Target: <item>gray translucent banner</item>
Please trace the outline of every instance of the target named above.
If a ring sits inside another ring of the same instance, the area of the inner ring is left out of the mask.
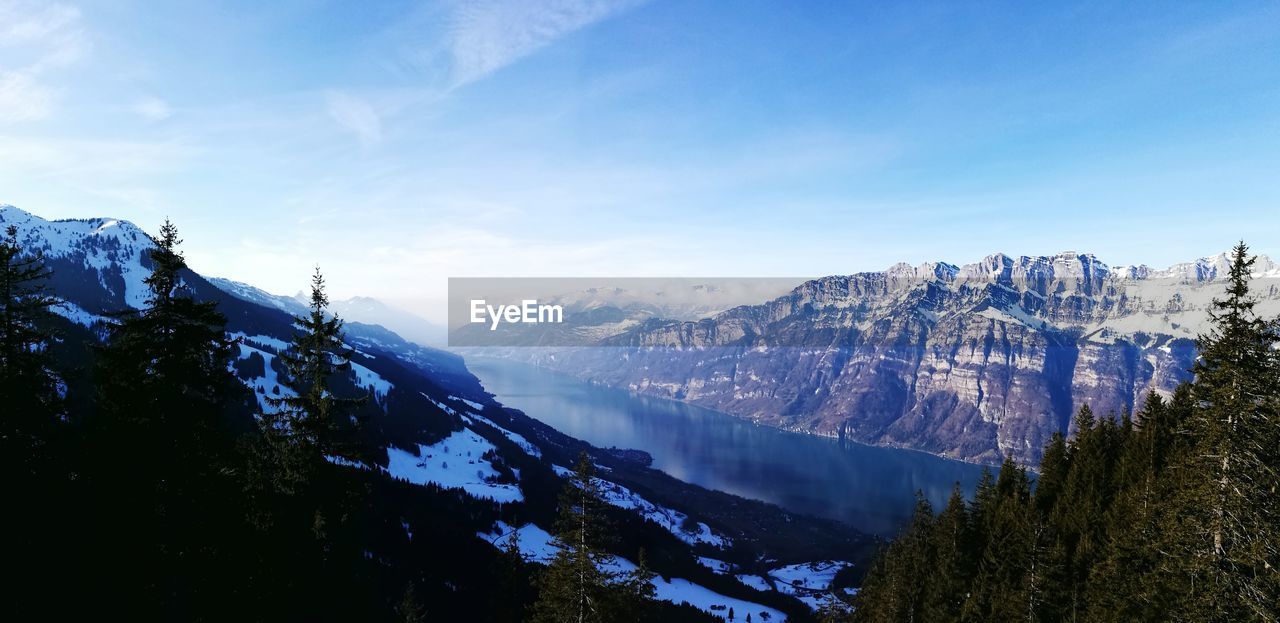
[[[604,346],[610,340],[647,326],[668,323],[698,323],[736,307],[771,301],[792,291],[807,280],[802,278],[450,278],[448,297],[449,347],[499,346],[504,347],[529,346],[561,347],[576,346]]]
[[[950,344],[982,349],[989,340],[1020,341],[1025,333],[1038,337],[1024,343],[1026,349],[1054,349],[1081,341],[1107,343],[1123,340],[1142,348],[1168,348],[1169,340],[1190,340],[1208,329],[1213,300],[1225,296],[1225,280],[1194,275],[1174,277],[1099,273],[1055,274],[1020,273],[1004,267],[929,265],[914,268],[902,265],[886,271],[815,279],[790,278],[449,278],[448,319],[449,347],[601,347],[686,349],[800,347],[828,351],[873,346],[892,350],[930,348],[926,336],[951,335]],[[1280,315],[1280,288],[1272,275],[1259,275],[1251,283],[1258,315],[1268,319]]]

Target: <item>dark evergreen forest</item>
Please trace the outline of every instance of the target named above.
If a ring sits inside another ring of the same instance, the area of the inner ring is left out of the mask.
[[[1213,330],[1198,340],[1199,356],[1192,383],[1182,385],[1167,400],[1152,392],[1139,412],[1098,416],[1086,405],[1079,408],[1070,440],[1058,434],[1048,444],[1036,474],[1008,459],[994,476],[987,472],[971,501],[956,491],[940,513],[921,499],[910,525],[881,553],[852,604],[831,603],[822,614],[823,620],[869,622],[1103,621],[1272,622],[1280,620],[1280,362],[1277,322],[1255,316],[1248,283],[1253,260],[1243,242],[1235,248],[1226,295],[1214,301]]]
[[[344,341],[343,321],[328,312],[324,280],[318,269],[310,286],[310,313],[294,319],[295,337],[280,356],[282,384],[292,391],[268,396],[266,409],[236,376],[238,368],[263,364],[261,358],[238,359],[218,304],[193,297],[176,227],[167,222],[155,239],[145,307],[116,313],[101,336],[53,315],[52,273],[40,254],[23,248],[12,226],[0,243],[0,456],[7,492],[3,516],[7,566],[11,571],[1,608],[10,620],[312,621],[715,621],[697,609],[653,600],[647,566],[627,574],[578,574],[612,546],[620,515],[600,502],[585,461],[574,479],[542,478],[531,466],[522,486],[530,494],[521,519],[556,516],[561,555],[548,566],[532,563],[510,541],[503,551],[476,537],[509,511],[459,491],[395,481],[377,470],[351,468],[370,461],[387,427],[409,425],[390,421],[371,428],[371,397],[347,380],[352,353]],[[649,534],[644,527],[626,526],[632,536]]]

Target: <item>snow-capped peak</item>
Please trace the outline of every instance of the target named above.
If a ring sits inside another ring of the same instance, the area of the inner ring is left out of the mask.
[[[144,265],[146,254],[154,245],[152,238],[140,228],[128,221],[110,218],[47,220],[10,205],[0,205],[0,227],[16,226],[21,244],[28,249],[41,251],[55,270],[80,267],[96,275],[99,283],[108,295],[105,300],[95,296],[93,302],[83,307],[93,313],[117,310],[122,304],[140,308],[146,299],[146,288],[143,281],[150,272]],[[64,262],[70,266],[58,266]]]

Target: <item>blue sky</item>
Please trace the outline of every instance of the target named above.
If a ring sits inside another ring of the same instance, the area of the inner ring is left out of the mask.
[[[811,276],[879,269],[897,261],[972,262],[996,250],[1017,255],[1091,250],[1109,263],[1164,265],[1218,252],[1244,236],[1262,253],[1280,251],[1280,5],[1273,3],[987,3],[715,2],[660,0],[517,0],[470,2],[36,2],[0,0],[0,199],[49,218],[115,216],[154,230],[166,215],[182,228],[189,262],[198,270],[291,294],[319,262],[338,296],[369,294],[437,317],[448,276]]]

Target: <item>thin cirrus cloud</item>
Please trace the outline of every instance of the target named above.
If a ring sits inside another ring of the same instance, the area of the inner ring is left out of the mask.
[[[81,24],[81,13],[77,8],[62,4],[39,4],[25,1],[0,0],[0,60],[0,90],[0,124],[41,120],[49,118],[59,91],[49,84],[47,78],[51,71],[73,64],[84,55],[88,41]]]
[[[326,94],[327,111],[332,119],[355,136],[362,146],[368,147],[376,144],[382,140],[382,125],[380,116],[370,103],[359,97],[342,91],[331,91]]]
[[[408,63],[444,79],[434,87],[418,93],[418,100],[433,100],[461,87],[485,78],[495,72],[535,53],[565,36],[643,4],[649,0],[480,0],[473,2],[453,2],[443,6],[433,5],[416,19],[411,17],[394,31],[400,38],[400,53]],[[325,93],[326,112],[331,119],[356,138],[362,147],[372,147],[382,142],[384,109],[376,106],[364,95],[348,90],[333,89]]]
[[[140,99],[136,102],[132,108],[133,112],[150,121],[162,121],[171,117],[173,113],[171,107],[165,100],[152,96],[148,96]]]
[[[489,0],[482,2],[456,4],[446,18],[446,48],[450,61],[450,88],[456,88],[484,78],[494,72],[534,53],[564,36],[598,22],[618,15],[643,3],[648,0]]]
[[[30,72],[22,71],[8,71],[0,70],[0,123],[7,123],[42,120],[48,117],[54,97],[52,90],[38,82]]]

